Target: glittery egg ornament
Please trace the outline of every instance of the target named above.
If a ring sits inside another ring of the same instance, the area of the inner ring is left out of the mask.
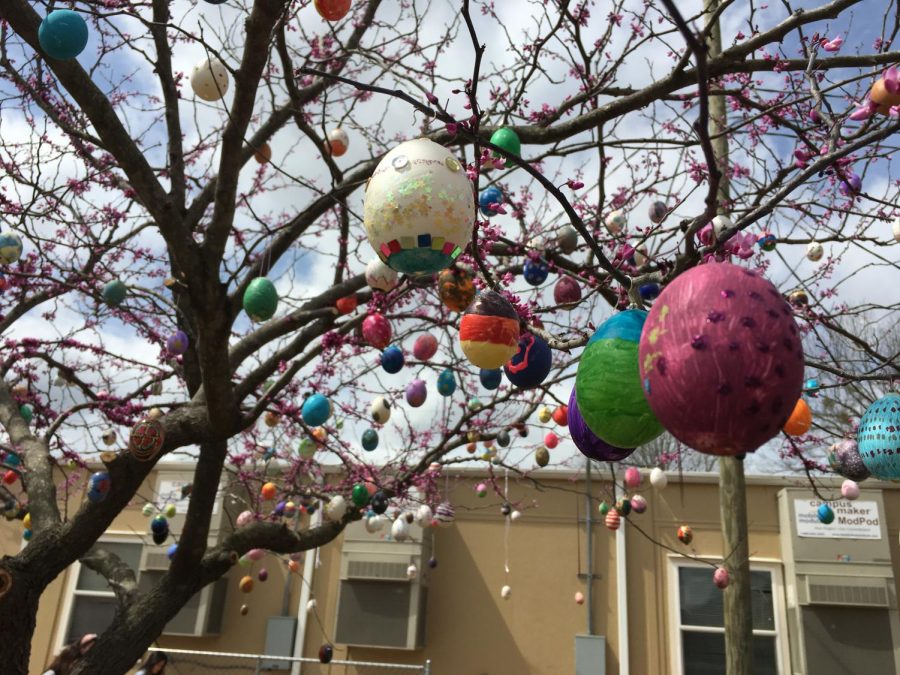
[[[425,138],[402,143],[386,154],[367,183],[364,205],[364,222],[369,242],[384,262],[397,271],[410,274],[433,272],[446,268],[460,255],[470,241],[475,211],[472,185],[459,161],[445,148]]]
[[[16,233],[7,231],[0,234],[0,263],[7,265],[11,265],[19,260],[23,251],[23,244],[21,239]]]
[[[792,436],[800,436],[808,432],[812,423],[812,413],[804,398],[799,398],[791,414],[783,428],[784,432]]]
[[[440,298],[446,307],[452,311],[463,312],[475,299],[476,291],[471,274],[467,270],[457,267],[452,267],[440,272],[438,279],[438,290]]]
[[[696,450],[714,455],[737,455],[754,451],[782,429],[801,394],[804,367],[802,347],[790,307],[771,283],[753,271],[728,263],[712,263],[693,268],[668,285],[652,308],[643,329],[640,348],[640,371],[646,397],[661,423],[677,439]]]
[[[589,341],[579,361],[575,386],[578,408],[584,420],[597,437],[616,447],[629,448],[644,444],[660,435],[663,429],[645,399],[638,370],[638,348],[640,337],[647,315],[643,310],[631,309],[613,315],[600,326]]]
[[[183,354],[187,351],[189,344],[189,338],[185,332],[179,330],[168,338],[166,342],[166,350],[172,354],[179,355]]]
[[[521,389],[529,389],[540,385],[547,378],[552,366],[552,352],[546,341],[539,336],[529,333],[523,333],[518,339],[518,350],[504,366],[504,372],[511,383]]]
[[[195,65],[190,78],[191,86],[196,96],[204,101],[211,102],[217,101],[224,97],[229,87],[229,76],[228,71],[222,62],[214,57],[210,57],[201,61]]]
[[[307,397],[304,401],[301,410],[302,419],[307,426],[317,427],[323,425],[330,417],[332,413],[332,406],[330,401],[326,396],[316,393]]]
[[[479,208],[482,215],[489,218],[493,217],[497,212],[494,206],[502,203],[503,199],[503,192],[496,186],[490,186],[482,191],[479,197]]]
[[[419,336],[416,340],[413,347],[413,354],[416,359],[424,362],[434,357],[438,349],[438,340],[431,334],[426,333]]]
[[[362,335],[364,340],[369,344],[378,349],[385,349],[391,341],[392,333],[391,325],[388,321],[382,314],[375,312],[367,316],[364,320],[362,326]]]
[[[445,369],[439,376],[437,382],[437,388],[439,393],[443,396],[451,396],[456,389],[456,383],[453,371],[449,369]]]
[[[519,325],[519,317],[510,303],[499,293],[489,290],[480,294],[466,310],[460,322],[459,338],[462,350],[470,362],[477,367],[490,369],[499,368],[518,351]]]
[[[63,60],[76,58],[84,49],[88,41],[88,28],[86,22],[79,13],[66,9],[59,9],[51,12],[42,20],[38,29],[38,37],[41,48],[51,58]]]
[[[549,274],[549,265],[544,261],[540,259],[528,259],[523,266],[523,277],[528,284],[533,286],[537,286],[545,282]]]
[[[890,393],[871,404],[861,419],[857,434],[858,449],[862,460],[872,476],[885,480],[900,480],[900,394]]]
[[[346,16],[351,7],[351,0],[314,0],[314,5],[317,11],[322,18],[328,21],[338,21]]]
[[[827,452],[827,459],[832,469],[841,476],[859,482],[868,478],[870,473],[859,453],[857,442],[851,439],[847,439],[831,445]]]
[[[384,292],[388,292],[394,289],[398,283],[398,273],[378,258],[373,258],[367,265],[365,272],[366,283],[373,289]]]
[[[127,288],[124,283],[118,280],[113,280],[104,285],[101,294],[102,300],[112,307],[118,307],[125,299],[127,295]]]
[[[629,448],[625,449],[612,446],[596,436],[585,423],[578,408],[575,389],[573,388],[569,398],[567,414],[570,435],[577,448],[587,457],[599,461],[620,461],[633,453],[635,448]]]
[[[396,374],[404,367],[405,359],[402,350],[394,344],[386,348],[382,353],[380,357],[380,365],[388,374]]]
[[[427,396],[427,389],[425,381],[420,379],[414,379],[406,386],[405,395],[407,403],[413,407],[419,407],[424,404]]]
[[[554,301],[559,305],[572,305],[580,301],[582,297],[582,292],[579,283],[571,277],[567,276],[561,276],[554,287]]]
[[[266,321],[274,315],[277,308],[279,299],[274,284],[268,279],[264,277],[257,277],[250,282],[243,295],[243,308],[251,319],[258,322]]]
[[[487,369],[481,368],[479,374],[479,378],[482,385],[485,389],[492,390],[496,390],[502,382],[502,369]]]
[[[343,155],[347,152],[349,145],[349,136],[343,129],[339,128],[329,130],[325,146],[330,155],[335,157],[339,157]]]

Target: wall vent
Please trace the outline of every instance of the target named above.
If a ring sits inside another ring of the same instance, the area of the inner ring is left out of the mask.
[[[860,607],[889,607],[889,599],[887,589],[883,581],[879,579],[867,579],[864,583],[848,584],[846,578],[812,577],[807,577],[808,595],[809,604],[832,605],[846,605]]]
[[[408,564],[388,562],[382,562],[370,560],[348,560],[347,579],[355,579],[403,581],[407,580],[407,568]]]

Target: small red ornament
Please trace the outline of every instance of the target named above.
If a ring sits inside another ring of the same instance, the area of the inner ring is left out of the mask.
[[[338,299],[335,304],[338,311],[342,316],[350,313],[356,309],[358,302],[355,294]]]
[[[3,475],[3,483],[10,485],[14,483],[18,479],[18,474],[13,470],[11,469],[6,471]]]
[[[554,410],[553,414],[553,418],[554,422],[560,426],[568,426],[568,407],[565,405],[560,405]]]
[[[559,440],[558,436],[553,432],[549,432],[545,435],[544,442],[545,446],[550,449],[557,447]]]
[[[146,419],[137,423],[132,429],[129,440],[129,451],[138,461],[150,461],[161,451],[165,438],[165,430],[161,422],[155,419]]]
[[[679,528],[677,534],[678,539],[685,545],[689,545],[692,541],[693,537],[693,533],[691,527],[684,525]]]
[[[349,12],[351,5],[351,0],[314,0],[315,8],[322,18],[328,21],[337,21],[343,18]]]
[[[729,585],[730,577],[728,570],[723,567],[719,567],[714,571],[713,580],[717,588],[724,589]]]
[[[614,531],[619,529],[621,523],[621,519],[619,514],[616,510],[612,509],[606,514],[605,520],[605,524],[607,528]]]

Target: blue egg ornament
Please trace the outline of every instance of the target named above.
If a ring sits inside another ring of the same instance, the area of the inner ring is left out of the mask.
[[[857,434],[858,450],[865,466],[874,477],[885,480],[900,480],[900,394],[890,393],[872,403],[861,418]]]
[[[405,359],[402,350],[394,344],[386,348],[382,353],[380,359],[382,368],[389,374],[396,374],[402,369],[405,363]]]
[[[496,215],[496,211],[490,207],[493,205],[502,203],[503,199],[502,191],[496,186],[489,186],[479,194],[479,205],[481,213],[486,217],[490,218]]]
[[[521,389],[533,388],[541,384],[546,378],[552,368],[552,352],[546,341],[539,336],[531,333],[525,333],[520,336],[518,344],[518,352],[503,366],[506,376],[512,384]]]
[[[103,301],[113,307],[119,306],[125,299],[127,295],[127,288],[124,283],[118,280],[113,280],[104,285],[101,294]]]
[[[527,283],[533,286],[537,286],[545,282],[549,274],[549,267],[547,263],[542,260],[529,259],[524,263],[523,270],[523,276]]]
[[[110,490],[111,482],[109,473],[104,471],[99,471],[91,475],[88,484],[88,497],[91,502],[96,503],[102,502],[107,496]]]
[[[443,396],[450,396],[456,391],[456,383],[453,371],[449,369],[445,369],[439,376],[437,382],[437,388],[439,393]]]
[[[170,545],[167,550],[167,556],[170,561],[172,560],[176,553],[178,548],[178,544],[176,543],[171,545]]]
[[[307,397],[302,406],[301,413],[304,423],[310,426],[315,427],[323,425],[331,415],[332,411],[332,407],[329,399],[323,395],[316,393]]]
[[[480,381],[483,387],[489,390],[494,390],[498,388],[502,380],[502,370],[498,368],[496,369],[487,369],[481,368],[479,374]]]
[[[817,516],[820,522],[827,525],[832,523],[835,518],[835,514],[832,508],[828,504],[824,503],[818,507],[817,512]]]
[[[50,12],[41,22],[38,32],[39,42],[42,50],[53,59],[63,60],[75,58],[83,51],[88,41],[88,30],[86,22],[79,13],[66,9],[61,9]]]
[[[367,429],[362,436],[361,443],[364,450],[369,452],[373,451],[378,447],[379,439],[377,432],[373,429]]]
[[[23,244],[21,238],[14,232],[8,232],[0,233],[0,263],[7,265],[13,264],[19,260],[23,251]]]

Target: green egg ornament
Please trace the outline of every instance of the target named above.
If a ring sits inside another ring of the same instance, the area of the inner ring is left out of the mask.
[[[298,452],[302,458],[308,459],[313,457],[316,451],[316,443],[310,438],[306,437],[301,440],[298,446]]]
[[[33,419],[33,407],[29,404],[24,404],[20,406],[19,412],[21,416],[26,423],[26,424],[30,424]]]
[[[258,322],[266,321],[274,315],[277,308],[279,299],[274,284],[265,277],[259,277],[252,280],[245,291],[243,298],[243,308],[251,319]]]
[[[494,132],[490,139],[491,144],[495,145],[508,153],[517,157],[521,155],[521,142],[517,134],[513,129],[505,127],[501,127]]]
[[[354,504],[358,507],[363,507],[369,502],[370,496],[367,487],[363,484],[359,483],[353,486],[351,494],[351,498]]]
[[[175,504],[168,504],[166,507],[164,512],[167,518],[174,518],[177,512]]]
[[[127,288],[124,283],[118,280],[114,280],[107,283],[103,288],[101,294],[103,301],[113,307],[119,306],[125,299],[127,295]]]

